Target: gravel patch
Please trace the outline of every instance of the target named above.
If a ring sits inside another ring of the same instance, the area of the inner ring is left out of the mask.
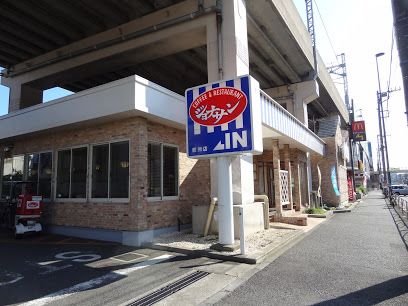
[[[217,252],[210,250],[210,246],[218,242],[218,235],[209,235],[205,237],[201,235],[193,234],[190,229],[184,231],[165,234],[157,237],[153,240],[153,244],[161,246],[191,250],[204,250],[216,253]],[[270,229],[257,232],[247,236],[245,240],[245,251],[247,255],[255,254],[272,245],[281,243],[286,237],[297,231],[304,231],[300,227],[284,225],[281,224],[280,228],[275,227]],[[236,255],[240,254],[240,249],[235,251],[226,253],[229,255]],[[225,254],[226,252],[221,253]]]

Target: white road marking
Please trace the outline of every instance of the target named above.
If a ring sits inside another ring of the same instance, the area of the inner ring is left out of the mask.
[[[52,264],[60,262],[62,260],[57,260],[53,261],[40,262],[37,264],[43,266]]]
[[[51,266],[53,265],[43,266],[43,268],[47,269],[44,271],[39,273],[39,275],[45,275],[59,271],[73,266],[74,265],[68,264],[67,265],[59,266]]]
[[[4,275],[5,275],[6,278],[11,278],[11,280],[7,281],[0,282],[0,286],[3,286],[15,283],[24,278],[21,274],[13,272],[8,272],[6,271]]]
[[[110,257],[109,259],[118,260],[116,261],[126,262],[131,263],[129,262],[140,260],[148,257],[148,256],[143,254],[132,252],[127,252],[129,253],[125,253],[117,256],[122,256],[128,254],[132,254],[140,257],[133,259],[129,260],[125,260],[118,258],[114,257]]]
[[[97,260],[101,258],[101,256],[96,254],[86,254],[78,255],[82,253],[81,252],[75,251],[71,251],[69,252],[65,252],[57,254],[54,256],[55,258],[64,260],[65,259],[70,259],[75,262],[88,262]]]
[[[76,293],[91,289],[97,286],[106,282],[113,281],[131,273],[144,268],[167,260],[175,256],[173,255],[165,254],[160,256],[159,256],[134,265],[128,268],[116,270],[106,274],[100,277],[95,278],[61,290],[38,299],[27,302],[19,305],[28,306],[38,306],[45,305],[51,302],[54,302],[61,299],[66,298]]]

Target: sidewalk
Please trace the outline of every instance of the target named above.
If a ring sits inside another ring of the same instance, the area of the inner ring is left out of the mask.
[[[227,305],[303,305],[407,305],[408,297],[408,256],[407,252],[408,228],[398,216],[394,208],[387,204],[381,193],[373,191],[350,213],[337,215],[328,222],[306,237],[282,255],[254,275],[241,286],[229,292],[215,300],[210,300],[208,304]]]
[[[308,233],[333,216],[331,212],[328,212],[323,219],[321,216],[309,217],[307,226],[300,226],[276,222],[271,222],[268,230],[263,231],[247,236],[245,240],[245,255],[242,255],[240,249],[233,252],[218,252],[210,249],[210,246],[217,243],[217,236],[211,235],[204,237],[192,234],[190,230],[160,236],[154,239],[153,243],[146,245],[146,247],[164,251],[169,251],[181,253],[189,255],[206,257],[216,259],[251,264],[255,264],[261,262],[266,256],[270,256],[288,246],[294,244],[301,239]],[[333,212],[350,212],[360,201],[351,204],[345,209]]]

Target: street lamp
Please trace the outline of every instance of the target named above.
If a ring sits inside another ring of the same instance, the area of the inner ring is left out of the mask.
[[[378,106],[378,119],[379,123],[380,141],[380,146],[383,170],[384,181],[388,182],[387,183],[388,191],[388,195],[391,196],[391,180],[389,168],[388,150],[387,145],[386,132],[385,128],[384,115],[382,101],[382,95],[380,79],[379,73],[378,62],[378,57],[384,56],[384,52],[376,53],[376,63],[378,82],[377,102]],[[386,151],[386,158],[385,155],[384,148]],[[386,166],[387,163],[387,168]]]

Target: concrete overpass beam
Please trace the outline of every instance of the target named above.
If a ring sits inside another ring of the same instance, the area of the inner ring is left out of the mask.
[[[197,0],[187,0],[155,12],[114,28],[83,39],[13,66],[5,71],[5,76],[1,81],[3,85],[14,88],[18,84],[26,84],[34,82],[43,88],[49,88],[78,79],[82,79],[88,75],[93,76],[110,68],[109,63],[115,64],[119,56],[121,60],[126,66],[133,65],[202,46],[206,44],[205,29],[210,20],[214,19],[215,0],[204,0],[204,9],[200,10]],[[106,65],[94,64],[103,60],[106,61]],[[60,81],[57,85],[56,80]]]

